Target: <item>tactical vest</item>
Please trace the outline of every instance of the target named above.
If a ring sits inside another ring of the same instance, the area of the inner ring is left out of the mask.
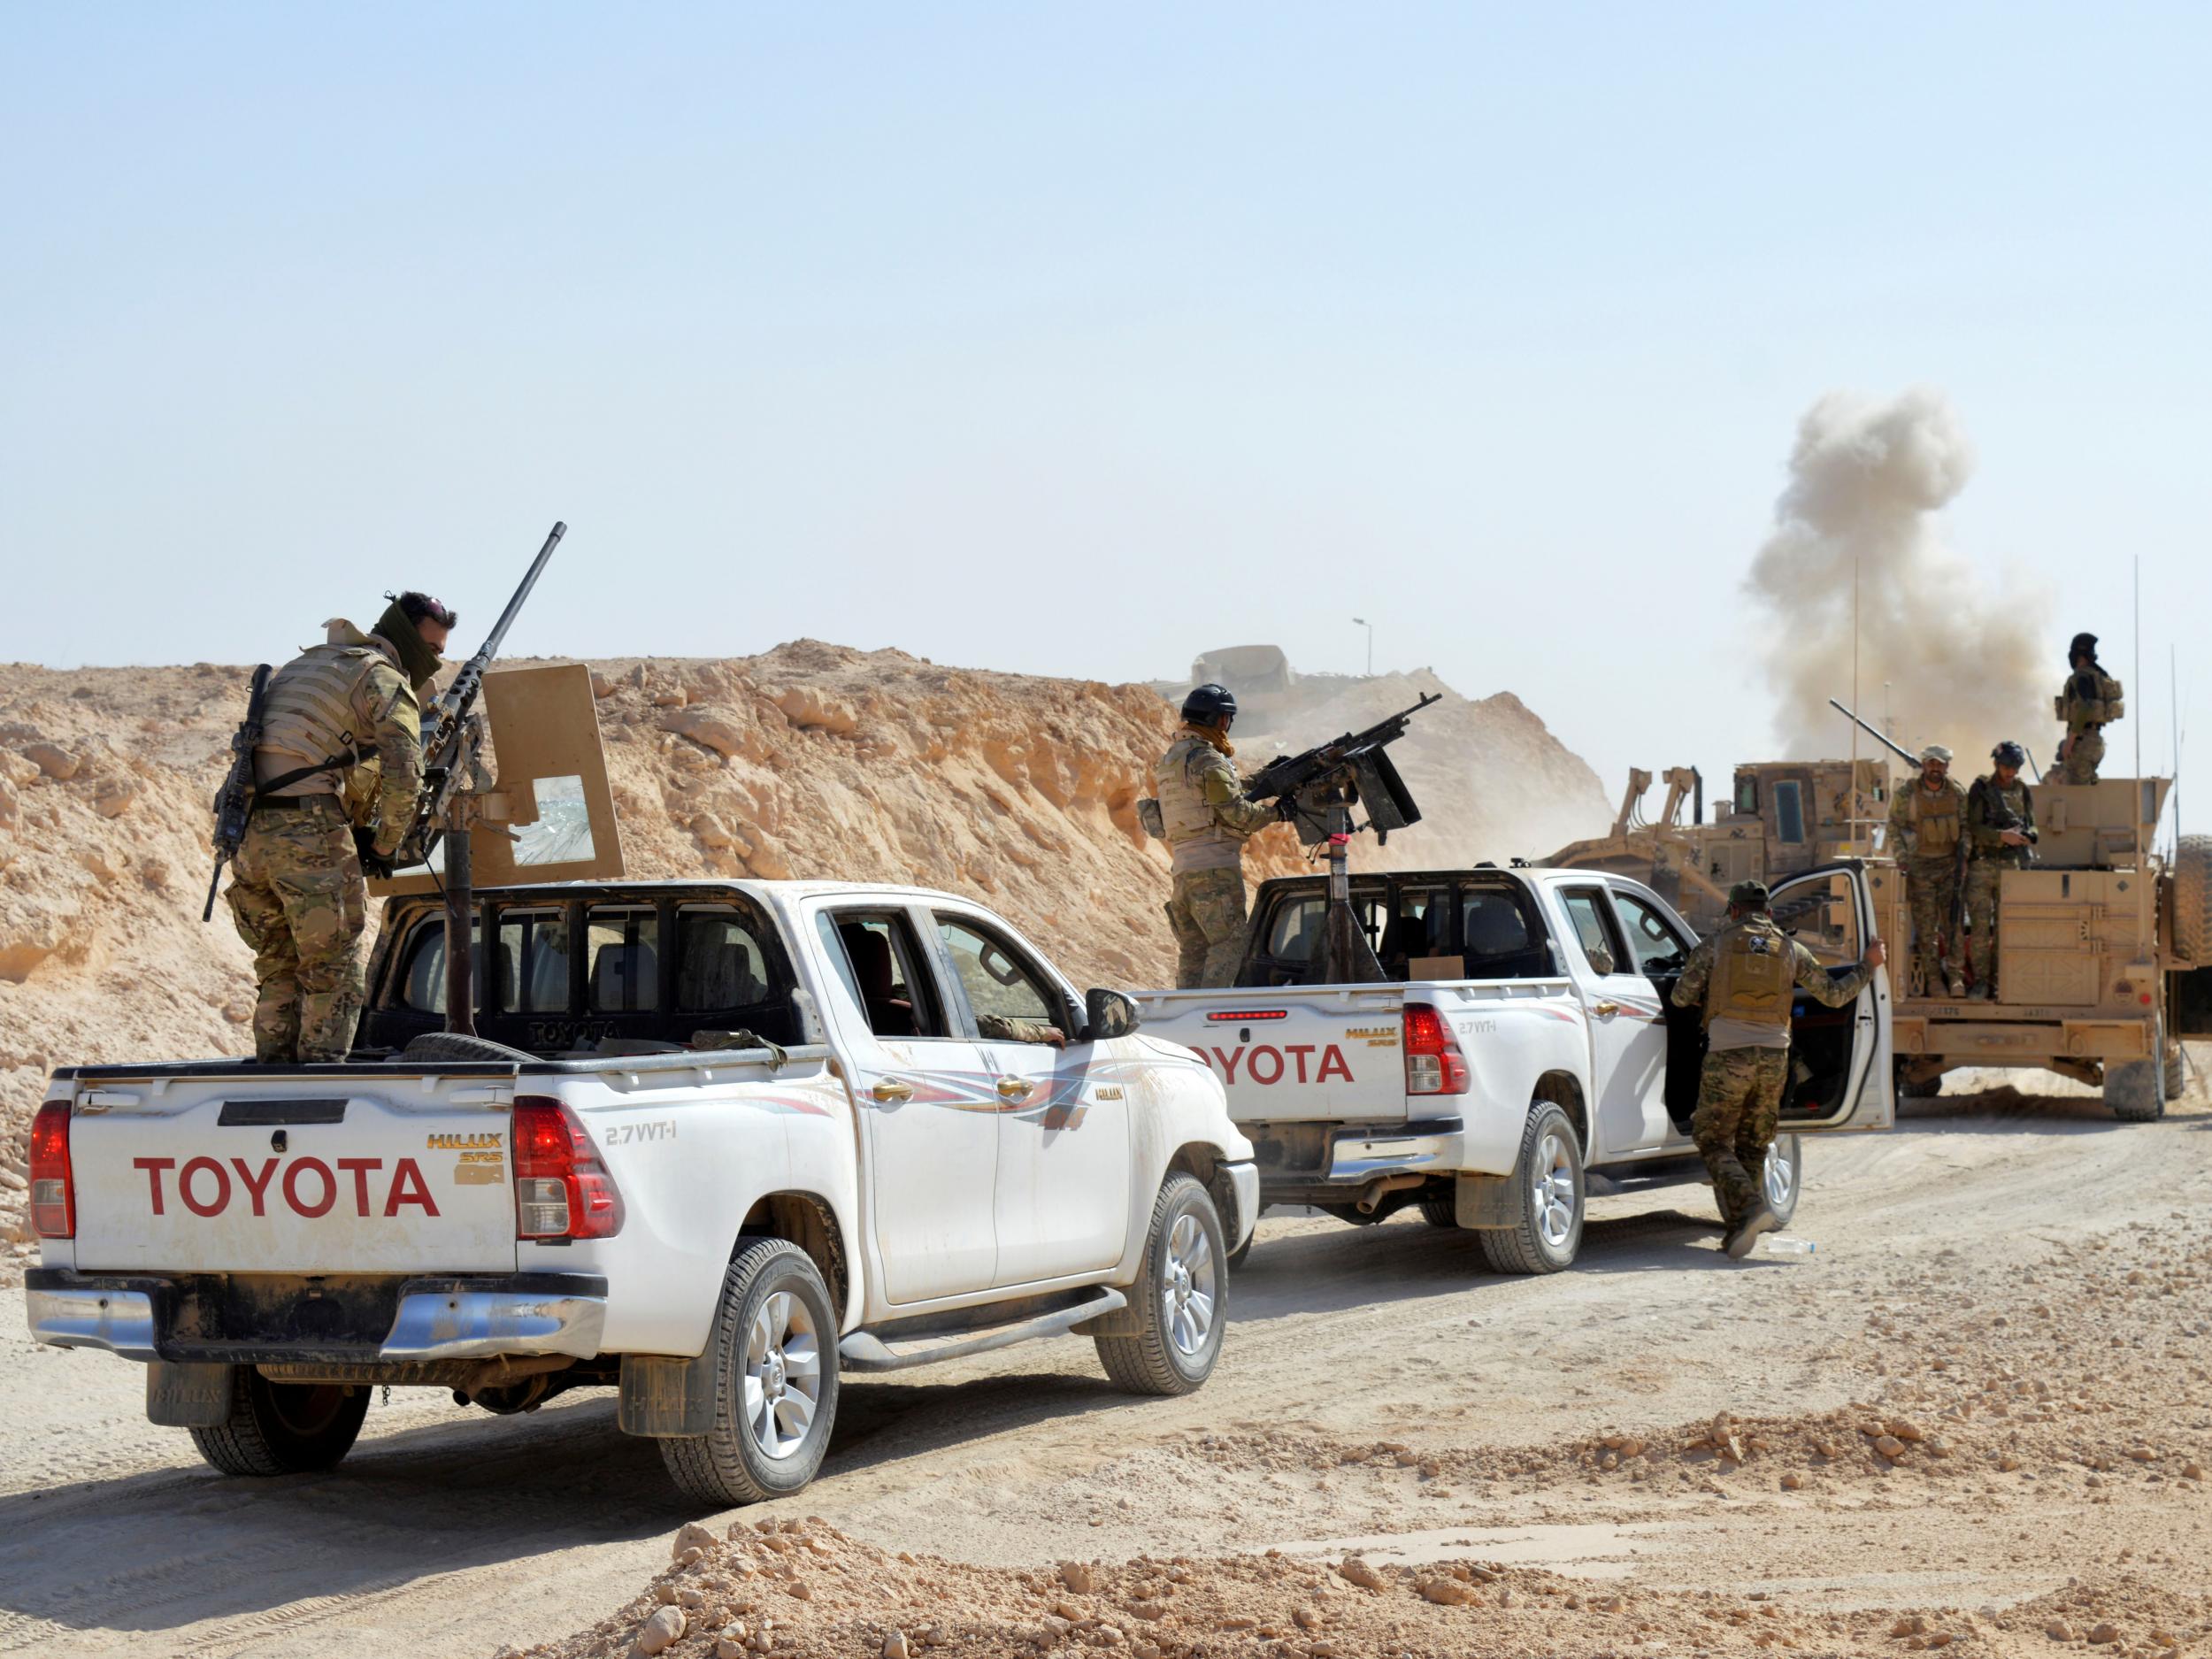
[[[1789,1027],[1795,977],[1793,944],[1769,918],[1758,917],[1730,927],[1719,937],[1705,1002],[1706,1025],[1723,1017],[1784,1032]]]
[[[389,662],[375,646],[329,643],[309,649],[270,679],[265,706],[263,740],[256,753],[256,778],[263,783],[287,772],[343,755],[349,763],[302,779],[280,791],[285,795],[356,794],[357,787],[349,774],[357,770],[358,750],[367,749],[373,765],[374,732],[357,710],[358,691],[377,664]]]
[[[1917,782],[1906,786],[1912,806],[1916,841],[1913,856],[1918,858],[1948,858],[1954,856],[1963,832],[1964,793],[1947,784],[1939,794],[1932,797]]]
[[[2116,721],[2124,717],[2123,686],[2093,664],[2070,676],[2062,692],[2055,698],[2055,713],[2072,733]]]
[[[1202,738],[1187,734],[1177,740],[1155,765],[1154,779],[1173,870],[1177,872],[1240,866],[1244,835],[1219,822],[1204,794],[1204,773],[1195,763],[1210,746]]]

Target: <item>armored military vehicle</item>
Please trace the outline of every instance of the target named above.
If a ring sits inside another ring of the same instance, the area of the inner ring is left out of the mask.
[[[2180,1037],[2212,1037],[2212,836],[2183,836],[2170,859],[2155,852],[2156,830],[2170,785],[2167,779],[2106,779],[2087,786],[2045,782],[2031,788],[2040,839],[2032,867],[2004,871],[2000,886],[1998,1000],[1955,1000],[1917,982],[1906,872],[1878,854],[1890,787],[1879,761],[1855,762],[1858,800],[1849,799],[1854,762],[1778,762],[1738,767],[1735,795],[1709,825],[1699,822],[1697,774],[1686,768],[1668,772],[1669,797],[1657,820],[1643,822],[1637,810],[1651,774],[1636,772],[1611,835],[1563,848],[1540,863],[1609,869],[1647,881],[1702,932],[1719,924],[1732,882],[1813,870],[1846,855],[1870,856],[1876,926],[1890,948],[1896,1001],[1893,1038],[1901,1087],[1905,1094],[1934,1095],[1946,1071],[1970,1067],[2042,1067],[2101,1087],[2116,1118],[2153,1121],[2186,1082]],[[1855,961],[1862,947],[1840,894],[1833,904],[1803,901],[1777,917],[1825,962]]]

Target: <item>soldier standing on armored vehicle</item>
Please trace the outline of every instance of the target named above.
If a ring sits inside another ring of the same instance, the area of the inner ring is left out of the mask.
[[[2105,673],[2096,658],[2097,636],[2085,633],[2076,634],[2069,648],[2070,675],[2055,700],[2056,715],[2065,726],[2051,781],[2085,785],[2097,782],[2099,767],[2107,749],[2102,727],[2124,717],[2123,684]]]
[[[1779,1225],[1764,1195],[1764,1163],[1776,1135],[1787,1079],[1793,992],[1802,988],[1828,1007],[1839,1007],[1855,998],[1885,958],[1883,941],[1873,938],[1856,967],[1832,972],[1777,925],[1769,910],[1770,889],[1755,880],[1731,887],[1728,926],[1701,940],[1691,952],[1671,995],[1675,1006],[1702,1008],[1708,1044],[1690,1132],[1715,1185],[1717,1202],[1727,1229],[1723,1248],[1732,1259],[1748,1255],[1757,1237]]]
[[[1992,749],[1993,772],[1977,780],[1968,793],[1966,826],[1970,849],[1964,898],[1970,931],[1976,979],[1972,993],[1993,1002],[1998,998],[1999,902],[2002,870],[2028,867],[2034,860],[2032,844],[2038,837],[2032,797],[2018,775],[2026,757],[2023,745],[2007,739]]]
[[[1227,735],[1236,715],[1236,698],[1223,686],[1205,683],[1192,689],[1181,707],[1182,731],[1154,768],[1159,829],[1171,849],[1173,887],[1165,911],[1178,947],[1178,988],[1232,987],[1242,958],[1247,918],[1242,862],[1243,844],[1253,833],[1286,814],[1291,797],[1280,807],[1246,799]]]
[[[1934,996],[1941,986],[1955,998],[1964,996],[1966,988],[1959,964],[1963,953],[1955,926],[1961,885],[1961,849],[1967,792],[1947,775],[1953,751],[1932,743],[1922,750],[1920,780],[1894,792],[1889,818],[1890,848],[1905,871],[1915,933],[1915,956],[1922,995]],[[1939,960],[1939,939],[1947,944],[1949,956]]]
[[[364,998],[365,852],[373,863],[394,853],[415,811],[422,778],[419,695],[434,678],[456,615],[434,598],[411,591],[394,598],[372,632],[365,634],[342,618],[328,623],[326,643],[307,649],[270,679],[261,715],[262,739],[253,751],[254,787],[250,817],[234,860],[228,900],[239,933],[256,954],[257,999],[253,1021],[257,1059],[264,1064],[344,1061],[350,1050]]]

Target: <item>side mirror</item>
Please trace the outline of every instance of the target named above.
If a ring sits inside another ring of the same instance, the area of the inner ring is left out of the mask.
[[[1141,1024],[1141,1013],[1133,1000],[1122,992],[1105,988],[1093,988],[1087,993],[1086,1002],[1087,1025],[1082,1040],[1094,1042],[1125,1036],[1136,1032]]]
[[[1617,964],[1610,952],[1601,948],[1590,950],[1587,955],[1591,968],[1599,977],[1609,976],[1615,972]]]

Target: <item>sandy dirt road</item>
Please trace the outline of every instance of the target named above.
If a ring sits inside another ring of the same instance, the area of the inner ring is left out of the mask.
[[[2159,1125],[2118,1126],[2074,1086],[2036,1073],[2012,1086],[1916,1103],[1893,1134],[1810,1142],[1796,1234],[1818,1240],[1815,1256],[1727,1264],[1701,1190],[1598,1203],[1578,1270],[1540,1281],[1486,1274],[1472,1241],[1404,1216],[1374,1229],[1271,1217],[1234,1287],[1233,1329],[1213,1382],[1187,1401],[1134,1402],[1109,1390],[1085,1342],[1033,1345],[897,1380],[850,1382],[822,1481],[792,1505],[695,1518],[673,1500],[655,1448],[617,1432],[608,1396],[573,1396],[526,1418],[495,1420],[419,1391],[373,1408],[361,1447],[334,1474],[246,1484],[200,1465],[183,1434],[143,1424],[135,1366],[31,1347],[16,1292],[0,1305],[0,1652],[482,1655],[570,1638],[569,1652],[624,1651],[618,1625],[684,1521],[816,1516],[870,1547],[1007,1570],[1069,1559],[1363,1553],[1378,1564],[1470,1556],[1656,1596],[1786,1594],[1799,1609],[2003,1608],[2083,1578],[2127,1595],[2212,1578],[2212,1118],[2200,1087]],[[1592,1654],[1660,1637],[1598,1632],[1560,1601],[1545,1647]],[[1907,1414],[1931,1435],[1890,1463],[1860,1431]],[[1732,1413],[1740,1460],[1702,1439],[1718,1412]],[[1606,1432],[1649,1442],[1643,1455],[1608,1454]],[[803,1651],[864,1651],[826,1629]],[[1992,1626],[1978,1651],[2010,1651]]]

